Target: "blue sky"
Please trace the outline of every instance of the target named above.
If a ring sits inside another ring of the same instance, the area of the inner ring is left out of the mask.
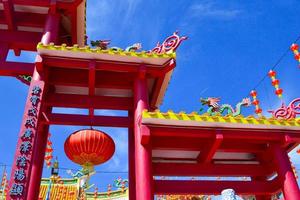
[[[179,0],[171,2],[166,0],[143,1],[139,0],[118,0],[112,1],[106,0],[96,1],[89,0],[87,10],[87,32],[90,39],[111,39],[111,46],[118,46],[124,48],[136,42],[141,42],[145,50],[152,49],[158,41],[162,41],[176,30],[189,37],[177,51],[177,66],[172,77],[162,105],[160,109],[164,111],[171,109],[177,112],[183,110],[188,112],[200,110],[199,98],[212,96],[220,97],[223,103],[229,103],[234,105],[243,98],[247,97],[253,88],[269,70],[277,60],[300,34],[299,12],[300,8],[299,2],[295,0],[257,1],[215,1],[211,0],[203,1],[193,1]],[[14,153],[28,88],[16,79],[7,77],[0,77],[0,94],[2,94],[0,101],[1,117],[0,162],[8,164],[12,163]],[[281,82],[280,86],[284,91],[283,98],[286,103],[299,96],[300,70],[290,51],[277,67],[278,78]],[[127,138],[126,129],[117,129],[101,128],[113,137],[117,145],[116,155],[107,163],[95,169],[99,171],[106,171],[127,172]],[[50,130],[55,149],[54,154],[58,156],[61,167],[78,169],[78,166],[69,161],[63,153],[63,142],[68,135],[81,127],[71,127],[53,126]],[[280,103],[270,83],[270,79],[266,78],[257,89],[259,98],[263,110],[275,109]],[[102,190],[117,177],[127,177],[125,173],[117,174],[99,173],[92,179]],[[34,54],[23,54],[19,60],[31,62],[34,60]],[[296,165],[300,170],[300,159],[293,151],[292,158]],[[244,115],[252,114],[255,108],[251,107],[245,110]],[[44,176],[48,176],[50,170],[44,170]],[[9,60],[17,60],[11,54]]]

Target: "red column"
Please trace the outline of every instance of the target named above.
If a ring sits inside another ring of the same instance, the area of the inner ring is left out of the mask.
[[[29,184],[28,188],[27,199],[31,199],[33,200],[38,199],[39,195],[39,191],[40,183],[42,175],[45,152],[47,141],[48,136],[49,126],[44,124],[38,123],[38,131],[36,137],[36,143],[33,150],[33,159]],[[47,17],[43,35],[41,41],[42,43],[47,44],[51,42],[57,43],[59,27],[59,15],[54,13],[49,13]],[[37,80],[40,81],[45,81],[45,77],[42,77],[39,73],[35,71],[33,75],[33,81]],[[51,112],[51,109],[44,107],[42,111],[46,113]],[[41,72],[45,75],[45,71]]]
[[[35,70],[33,75],[33,79],[31,82],[27,99],[23,118],[20,130],[19,137],[14,160],[14,163],[12,167],[10,182],[9,186],[9,191],[7,195],[7,199],[19,199],[17,200],[30,199],[34,200],[38,198],[27,198],[27,195],[29,192],[28,188],[31,183],[32,166],[35,161],[34,152],[37,144],[39,132],[38,130],[41,119],[41,113],[45,87],[44,81],[40,77],[37,71]],[[39,193],[39,188],[35,188],[35,192]]]
[[[28,190],[27,199],[32,199],[34,200],[39,198],[39,191],[43,168],[45,153],[47,142],[48,134],[49,130],[49,126],[39,123],[38,131],[36,137],[36,143],[34,148],[33,157],[33,161],[32,166],[31,173]],[[47,113],[45,108],[42,110]]]
[[[145,75],[145,73],[141,73],[136,79],[134,85],[134,105],[135,109],[134,124],[135,146],[135,167],[136,173],[135,171],[136,181],[136,199],[141,200],[150,200],[154,199],[153,196],[153,190],[152,186],[153,178],[151,170],[151,150],[150,145],[141,145],[142,131],[141,122],[142,112],[144,109],[148,109],[149,103],[148,105],[147,85],[147,81]]]
[[[288,155],[284,149],[278,145],[273,145],[274,160],[277,166],[277,172],[280,180],[282,184],[282,189],[285,199],[286,200],[299,200],[300,198],[300,193],[296,178],[295,178]]]
[[[135,152],[134,147],[135,143],[134,138],[134,130],[131,128],[129,128],[128,133],[128,151],[129,169],[129,198],[130,200],[134,200],[136,199],[135,196],[136,191],[135,181]],[[133,117],[134,116],[130,114],[129,117]]]
[[[269,195],[256,195],[255,198],[257,200],[271,200],[271,196]],[[259,181],[267,181],[267,178],[265,177],[252,177],[252,180]]]

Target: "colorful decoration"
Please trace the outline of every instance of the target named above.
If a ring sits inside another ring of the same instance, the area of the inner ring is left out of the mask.
[[[7,173],[4,169],[4,172],[2,178],[1,184],[1,188],[0,188],[2,192],[2,199],[4,199],[4,197],[6,194],[8,190],[8,182],[7,177]]]
[[[246,107],[251,105],[251,102],[249,98],[245,98],[240,102],[236,105],[236,109],[233,109],[231,105],[227,104],[222,104],[221,107],[218,103],[220,100],[220,98],[208,97],[210,98],[204,98],[206,99],[201,98],[200,101],[202,104],[203,105],[208,105],[209,107],[207,111],[208,114],[212,116],[219,114],[222,115],[224,112],[226,116],[227,115],[237,116],[241,114],[241,108],[242,106]]]
[[[98,189],[99,188],[95,187],[94,194],[94,199],[97,199],[98,195]]]
[[[50,168],[52,164],[53,152],[52,143],[50,139],[51,135],[49,132],[48,137],[47,144],[45,152],[45,157],[44,159],[47,167]]]
[[[94,165],[98,165],[103,163],[110,159],[114,153],[115,149],[115,144],[111,137],[105,133],[100,131],[91,129],[86,129],[88,130],[83,130],[77,131],[71,134],[66,140],[64,144],[64,149],[66,154],[69,159],[76,163],[80,165],[85,169],[92,169]]]
[[[273,117],[277,119],[292,119],[296,118],[296,116],[300,114],[300,98],[295,98],[287,107],[283,102],[281,106],[281,107],[276,110],[272,111],[273,110],[269,111],[268,112],[272,113]]]
[[[259,101],[257,98],[257,92],[254,90],[253,89],[250,93],[250,94],[253,99],[252,103],[255,107],[255,112],[260,118],[262,115],[261,116],[262,110],[259,105],[260,102]]]
[[[115,187],[122,190],[122,192],[124,192],[126,187],[128,187],[128,179],[123,179],[119,177],[118,179],[114,180],[114,187]]]
[[[112,187],[111,184],[108,184],[107,192],[107,196],[110,196],[112,191]]]
[[[32,76],[26,75],[20,75],[15,77],[17,78],[17,79],[21,81],[21,82],[26,84],[29,85],[32,79]]]
[[[299,49],[299,45],[294,43],[295,44],[292,44],[290,48],[291,50],[292,52],[293,50],[295,60],[297,60],[300,64],[300,54],[298,50]],[[299,66],[300,68],[300,65]]]
[[[279,98],[283,98],[282,97],[283,90],[280,88],[279,87],[279,81],[280,80],[276,79],[276,72],[274,70],[270,70],[268,74],[272,81],[272,85],[275,87],[275,93]]]
[[[154,53],[161,54],[169,52],[175,52],[177,48],[178,48],[182,41],[188,39],[188,37],[184,36],[182,37],[178,36],[178,31],[177,31],[173,33],[174,34],[170,36],[161,44],[158,42],[155,48],[154,48],[149,52]]]

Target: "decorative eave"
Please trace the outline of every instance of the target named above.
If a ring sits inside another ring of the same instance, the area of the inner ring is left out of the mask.
[[[188,114],[184,112],[176,113],[172,111],[164,112],[157,111],[149,112],[145,110],[142,117],[142,123],[149,125],[156,125],[160,126],[167,125],[177,126],[194,127],[210,128],[231,129],[251,129],[256,130],[260,129],[265,130],[284,130],[291,131],[300,130],[300,118],[293,119],[289,120],[277,120],[279,119],[260,117],[262,118],[256,118],[252,116],[245,117],[241,116],[234,117],[230,116],[210,116],[206,114],[200,115],[194,112]]]
[[[86,54],[93,55],[96,59],[98,54],[99,55],[120,56],[133,57],[137,57],[141,59],[149,58],[153,58],[167,61],[176,57],[176,52],[160,54],[154,53],[149,53],[145,51],[137,52],[121,50],[122,49],[118,50],[111,49],[103,50],[99,48],[92,48],[89,46],[80,47],[76,44],[72,46],[68,46],[65,44],[59,45],[55,45],[51,42],[48,46],[44,44],[40,43],[37,46],[37,50],[40,55],[61,56],[75,57],[74,58],[78,57],[80,58],[85,56],[90,57]],[[62,51],[66,53],[66,54],[62,53]]]

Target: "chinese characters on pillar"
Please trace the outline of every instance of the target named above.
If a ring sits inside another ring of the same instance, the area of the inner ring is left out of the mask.
[[[24,196],[26,182],[28,181],[29,163],[33,149],[33,140],[37,130],[37,125],[39,105],[41,100],[41,96],[42,90],[39,86],[33,86],[31,90],[30,89],[29,101],[27,104],[21,129],[20,141],[18,145],[17,156],[15,162],[14,170],[12,174],[12,179],[13,179],[11,187],[9,192],[11,197],[15,200]]]

